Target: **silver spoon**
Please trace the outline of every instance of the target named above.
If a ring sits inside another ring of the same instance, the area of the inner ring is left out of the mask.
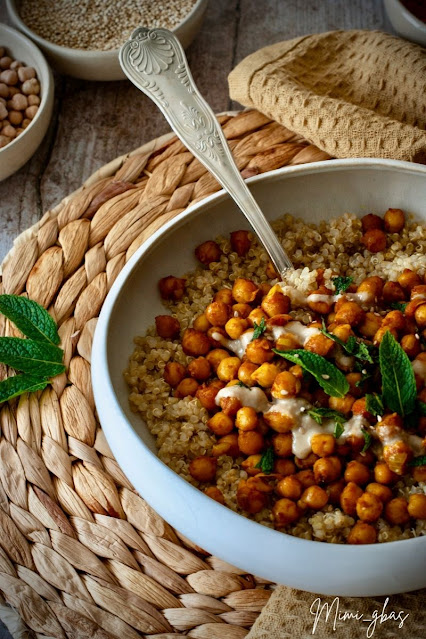
[[[211,109],[199,92],[193,80],[183,49],[178,40],[170,31],[161,28],[151,29],[140,27],[133,32],[131,38],[121,47],[119,55],[120,64],[127,77],[143,92],[151,98],[161,111],[178,137],[193,154],[213,175],[234,200],[248,220],[264,246],[277,270],[281,275],[293,265],[245,183],[234,161],[223,132]]]

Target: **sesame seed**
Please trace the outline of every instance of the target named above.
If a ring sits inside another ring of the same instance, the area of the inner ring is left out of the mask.
[[[415,337],[418,341],[420,338],[420,337],[418,333],[415,333]]]
[[[379,415],[377,415],[377,421],[380,422],[382,421],[382,417]]]
[[[331,377],[327,374],[322,374],[321,377],[325,380],[331,379],[329,378]]]
[[[363,375],[366,375],[367,374],[367,370],[366,369],[362,369],[362,371],[361,371]]]
[[[287,395],[288,395],[288,391],[283,389],[280,392],[280,394],[284,396]]]

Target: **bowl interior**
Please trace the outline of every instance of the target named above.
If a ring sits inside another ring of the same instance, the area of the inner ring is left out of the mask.
[[[249,226],[229,197],[219,193],[181,215],[158,232],[138,250],[118,277],[104,305],[95,335],[92,364],[95,398],[104,430],[115,456],[134,485],[154,508],[173,525],[196,542],[234,564],[272,580],[315,592],[353,595],[382,594],[426,587],[426,578],[416,567],[413,556],[414,548],[425,547],[426,537],[371,546],[361,548],[308,542],[263,527],[235,514],[210,500],[181,479],[156,458],[154,443],[141,418],[129,409],[128,390],[122,376],[133,347],[133,337],[142,334],[154,321],[154,316],[165,312],[157,288],[158,279],[171,274],[181,276],[197,265],[192,251],[200,242]],[[252,179],[250,185],[255,197],[270,221],[288,212],[307,221],[316,222],[350,212],[360,216],[370,212],[383,214],[389,207],[401,208],[426,222],[426,168],[400,162],[377,160],[341,160],[283,169]],[[295,557],[304,558],[306,565],[302,572],[290,559],[285,565],[275,560],[273,548],[278,552],[294,551]],[[220,526],[226,524],[236,531],[236,539],[245,538],[243,545],[230,539],[224,543]],[[249,557],[247,550],[251,542],[263,546],[256,557]],[[395,545],[402,549],[391,566],[385,566]],[[345,575],[345,567],[353,573],[350,585]],[[148,466],[155,474],[155,482],[148,479]],[[320,573],[325,568],[329,579],[326,585]],[[339,561],[339,569],[330,568],[334,561]],[[169,492],[167,500],[163,494],[166,486]],[[376,565],[378,555],[383,563]]]

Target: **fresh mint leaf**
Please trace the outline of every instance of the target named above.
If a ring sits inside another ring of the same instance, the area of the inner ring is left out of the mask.
[[[422,455],[417,457],[416,457],[408,463],[408,466],[415,467],[421,466],[425,466],[426,464],[426,455]]]
[[[408,303],[404,303],[395,301],[390,303],[390,308],[392,308],[394,310],[400,310],[401,312],[405,312],[406,307]]]
[[[251,342],[252,341],[261,337],[266,330],[266,324],[265,319],[266,318],[262,317],[260,322],[258,325],[254,320],[253,326],[254,330],[252,338]]]
[[[353,277],[338,276],[331,279],[334,285],[336,294],[339,294],[345,292],[353,282]]]
[[[250,390],[251,390],[251,387],[247,385],[241,381],[238,381],[237,385],[241,387],[246,388]]]
[[[323,318],[322,320],[322,327],[321,331],[324,335],[338,344],[343,348],[346,353],[364,362],[367,362],[373,364],[377,359],[377,348],[373,345],[367,344],[360,339],[352,335],[348,338],[347,342],[345,342],[332,333],[328,332]]]
[[[382,388],[383,402],[391,411],[396,412],[403,417],[410,414],[415,409],[416,401],[416,386],[414,373],[410,360],[405,352],[390,332],[388,330],[384,335],[379,348],[379,356],[380,368],[382,379]]]
[[[260,461],[256,464],[255,468],[260,468],[264,474],[269,474],[272,472],[274,464],[274,450],[271,445],[262,455]]]
[[[344,431],[344,427],[342,423],[338,422],[336,422],[334,431],[333,436],[334,434],[335,439],[339,439],[343,433]]]
[[[318,383],[328,395],[342,398],[348,393],[350,386],[343,373],[335,366],[322,356],[303,349],[284,351],[273,349],[275,353],[292,362],[299,365],[313,375]]]
[[[42,379],[55,376],[63,372],[66,369],[62,363],[63,351],[55,345],[29,339],[25,339],[14,337],[0,337],[0,361],[20,371]]]
[[[28,374],[23,374],[10,377],[0,382],[0,403],[4,402],[20,395],[26,392],[32,392],[44,389],[48,383],[47,379],[43,380]]]
[[[335,342],[340,345],[346,350],[346,343],[335,335],[327,331],[327,328],[323,317],[322,319],[322,329],[320,329],[323,334],[327,337]]]
[[[372,442],[372,438],[371,434],[365,429],[363,428],[361,429],[364,439],[364,445],[361,451],[361,453],[365,453],[368,449],[370,446]]]
[[[56,324],[51,316],[41,305],[34,301],[20,296],[14,295],[2,294],[0,297],[0,312],[13,322],[20,331],[29,338],[39,341],[47,342],[55,345],[59,344],[59,337]]]
[[[366,410],[374,416],[382,416],[384,413],[384,407],[382,398],[379,394],[375,393],[373,394],[366,394]]]
[[[334,419],[336,422],[343,423],[347,420],[344,414],[338,411],[329,408],[319,407],[315,407],[307,412],[317,423],[321,425],[323,421],[323,419],[327,418]]]

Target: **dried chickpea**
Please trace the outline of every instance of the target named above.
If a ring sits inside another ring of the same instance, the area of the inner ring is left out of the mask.
[[[385,250],[386,248],[387,241],[385,233],[379,229],[370,229],[364,233],[364,234],[361,238],[361,242],[365,245],[366,249],[372,253],[380,252]]]
[[[372,229],[384,229],[384,222],[382,218],[377,215],[371,213],[366,215],[361,218],[362,231],[365,233]]]
[[[271,294],[269,294],[262,300],[261,307],[269,317],[276,315],[282,314],[286,314],[290,309],[291,302],[288,296],[279,291],[276,291]]]
[[[357,461],[353,460],[348,463],[344,473],[344,477],[347,482],[352,482],[356,484],[361,485],[365,484],[369,481],[370,477],[370,471],[367,466]]]
[[[249,303],[254,301],[259,290],[258,286],[252,281],[244,278],[237,278],[234,283],[232,290],[232,295],[236,302],[241,303]]]
[[[421,329],[426,327],[426,303],[419,305],[416,309],[414,314],[415,320],[417,324]]]
[[[164,369],[164,379],[170,386],[175,387],[183,380],[186,374],[186,370],[184,366],[177,362],[167,362]]]
[[[288,475],[282,479],[277,483],[276,490],[280,497],[286,498],[295,501],[297,501],[301,496],[303,488],[299,480],[293,475]]]
[[[170,299],[176,301],[180,300],[183,296],[185,291],[185,279],[175,277],[170,275],[164,278],[160,279],[158,284],[161,297],[164,299]]]
[[[280,399],[294,397],[300,392],[301,388],[301,381],[291,373],[288,371],[283,371],[277,375],[272,386],[271,393],[274,398]]]
[[[360,519],[367,522],[373,522],[377,520],[380,516],[382,512],[383,508],[383,504],[379,497],[369,492],[365,492],[358,500],[356,504],[356,512],[359,518]]]
[[[229,357],[229,352],[223,349],[213,349],[207,353],[206,358],[212,368],[215,373],[221,361]]]
[[[411,517],[416,519],[426,520],[426,494],[410,494],[408,502],[408,512]]]
[[[278,433],[272,437],[272,443],[275,455],[279,457],[284,457],[284,458],[292,456],[292,435],[289,431],[289,433]]]
[[[198,382],[192,378],[185,378],[176,386],[175,393],[175,397],[182,398],[188,396],[195,396],[199,386]]]
[[[327,457],[321,457],[314,462],[313,469],[316,482],[321,482],[328,483],[336,481],[341,475],[342,471],[342,463],[339,457],[335,456],[331,456]]]
[[[207,332],[211,326],[211,325],[206,316],[205,313],[204,313],[195,318],[195,319],[192,327],[196,330],[203,332]]]
[[[280,371],[279,367],[273,363],[264,363],[251,374],[251,379],[262,387],[267,388],[271,387]]]
[[[237,379],[238,374],[238,370],[241,364],[240,358],[236,357],[227,357],[220,361],[216,373],[219,379],[223,381],[228,382],[234,379]]]
[[[196,247],[195,251],[195,255],[198,260],[204,265],[208,265],[213,262],[219,262],[222,252],[218,244],[211,240],[203,243]]]
[[[254,308],[249,314],[247,318],[249,325],[253,327],[255,323],[259,326],[261,324],[262,320],[266,321],[268,318],[267,314],[260,308]]]
[[[366,486],[366,492],[374,495],[384,503],[387,503],[392,497],[392,492],[390,488],[382,484],[377,483],[373,482]]]
[[[217,461],[215,458],[206,456],[201,456],[192,460],[189,465],[189,471],[192,477],[198,481],[204,482],[213,480],[215,476],[216,472]]]
[[[214,326],[225,326],[231,314],[231,306],[223,302],[217,301],[209,304],[206,308],[204,312],[208,321]]]
[[[228,320],[225,325],[225,330],[231,339],[237,339],[245,332],[248,327],[248,320],[241,318],[235,317]]]
[[[8,112],[8,118],[12,126],[19,126],[23,120],[23,116],[21,112],[12,110]]]
[[[155,322],[157,334],[161,337],[167,339],[173,339],[179,335],[180,330],[180,326],[179,321],[175,318],[171,316],[167,315],[160,315],[155,317]]]
[[[272,349],[271,343],[265,338],[258,338],[252,340],[247,346],[246,351],[246,355],[247,359],[253,363],[258,364],[262,364],[272,360],[274,356]]]
[[[249,485],[246,480],[241,480],[237,490],[237,502],[240,508],[251,514],[259,513],[265,506],[267,501],[267,495],[254,487]]]
[[[239,256],[243,256],[247,254],[251,247],[252,238],[251,233],[245,230],[235,231],[230,233],[230,241],[232,250],[236,252]]]
[[[322,433],[317,433],[312,436],[311,441],[311,447],[313,452],[320,457],[325,457],[333,454],[335,449],[336,441],[332,434]]]
[[[254,430],[258,426],[259,420],[256,412],[253,407],[244,406],[237,411],[235,423],[236,427],[241,431],[249,431]]]
[[[335,319],[336,324],[349,324],[352,326],[356,326],[362,322],[365,316],[364,310],[355,302],[348,301],[342,304],[336,312]]]
[[[206,488],[204,492],[206,495],[219,503],[223,505],[225,505],[225,500],[223,494],[217,486],[211,486],[207,488]]]
[[[219,380],[213,380],[209,385],[204,384],[200,386],[197,391],[195,396],[199,400],[201,404],[206,410],[211,411],[216,408],[216,402],[215,402],[217,394],[225,384]]]
[[[397,281],[401,286],[408,294],[412,289],[417,286],[422,285],[422,281],[420,276],[415,272],[410,269],[404,269],[404,271],[398,276]]]
[[[347,414],[350,412],[355,401],[355,398],[349,394],[342,398],[334,397],[329,397],[329,407],[334,410]]]
[[[382,318],[374,312],[366,312],[363,320],[358,327],[360,334],[367,338],[373,338],[377,332],[381,328],[382,322]]]
[[[372,544],[376,542],[377,536],[377,532],[373,526],[363,521],[358,521],[351,530],[348,536],[347,541],[348,544]]]
[[[265,445],[264,439],[262,434],[254,430],[249,431],[240,431],[238,437],[238,445],[241,452],[246,455],[251,455],[256,454],[262,451]]]
[[[237,303],[232,305],[232,310],[234,317],[239,317],[245,319],[247,319],[252,310],[252,308],[249,304],[241,303]]]
[[[40,92],[40,85],[37,79],[33,78],[26,80],[22,83],[21,90],[25,95],[31,95],[33,94],[38,95]]]
[[[327,504],[328,500],[328,494],[324,489],[317,485],[312,485],[305,489],[300,498],[298,502],[298,506],[302,508],[310,508],[316,510],[320,510]]]
[[[340,498],[340,504],[343,511],[347,514],[352,516],[356,514],[356,503],[363,493],[362,488],[353,482],[347,483],[342,492]]]
[[[218,436],[223,436],[228,434],[232,431],[234,427],[234,423],[233,419],[222,411],[221,411],[214,414],[207,422],[207,426]]]
[[[405,292],[401,285],[398,282],[389,280],[385,284],[383,288],[382,297],[385,302],[405,302]]]
[[[386,232],[391,233],[399,233],[403,228],[405,224],[405,216],[404,212],[400,209],[395,209],[391,208],[386,211],[384,218],[384,224]]]
[[[291,500],[286,498],[281,499],[277,500],[272,508],[272,512],[275,522],[278,527],[282,527],[294,522],[298,520],[301,516],[301,512],[297,505]]]
[[[385,506],[385,517],[388,522],[395,525],[404,524],[409,521],[410,517],[408,510],[408,504],[406,499],[402,497],[398,497],[389,501]]]
[[[238,370],[238,379],[243,383],[248,386],[253,386],[256,382],[252,379],[252,375],[257,369],[259,366],[249,361],[244,361],[240,366]]]
[[[187,369],[190,376],[194,378],[198,381],[204,381],[210,377],[211,373],[211,367],[209,361],[204,357],[200,357],[190,362]]]
[[[323,334],[319,334],[311,336],[304,345],[304,349],[311,352],[321,356],[326,357],[330,354],[331,350],[334,348],[335,342],[331,339],[327,337]]]
[[[232,432],[219,438],[212,448],[212,452],[213,456],[217,457],[223,455],[228,455],[234,458],[240,456],[240,451],[238,445],[238,437],[237,433]]]

